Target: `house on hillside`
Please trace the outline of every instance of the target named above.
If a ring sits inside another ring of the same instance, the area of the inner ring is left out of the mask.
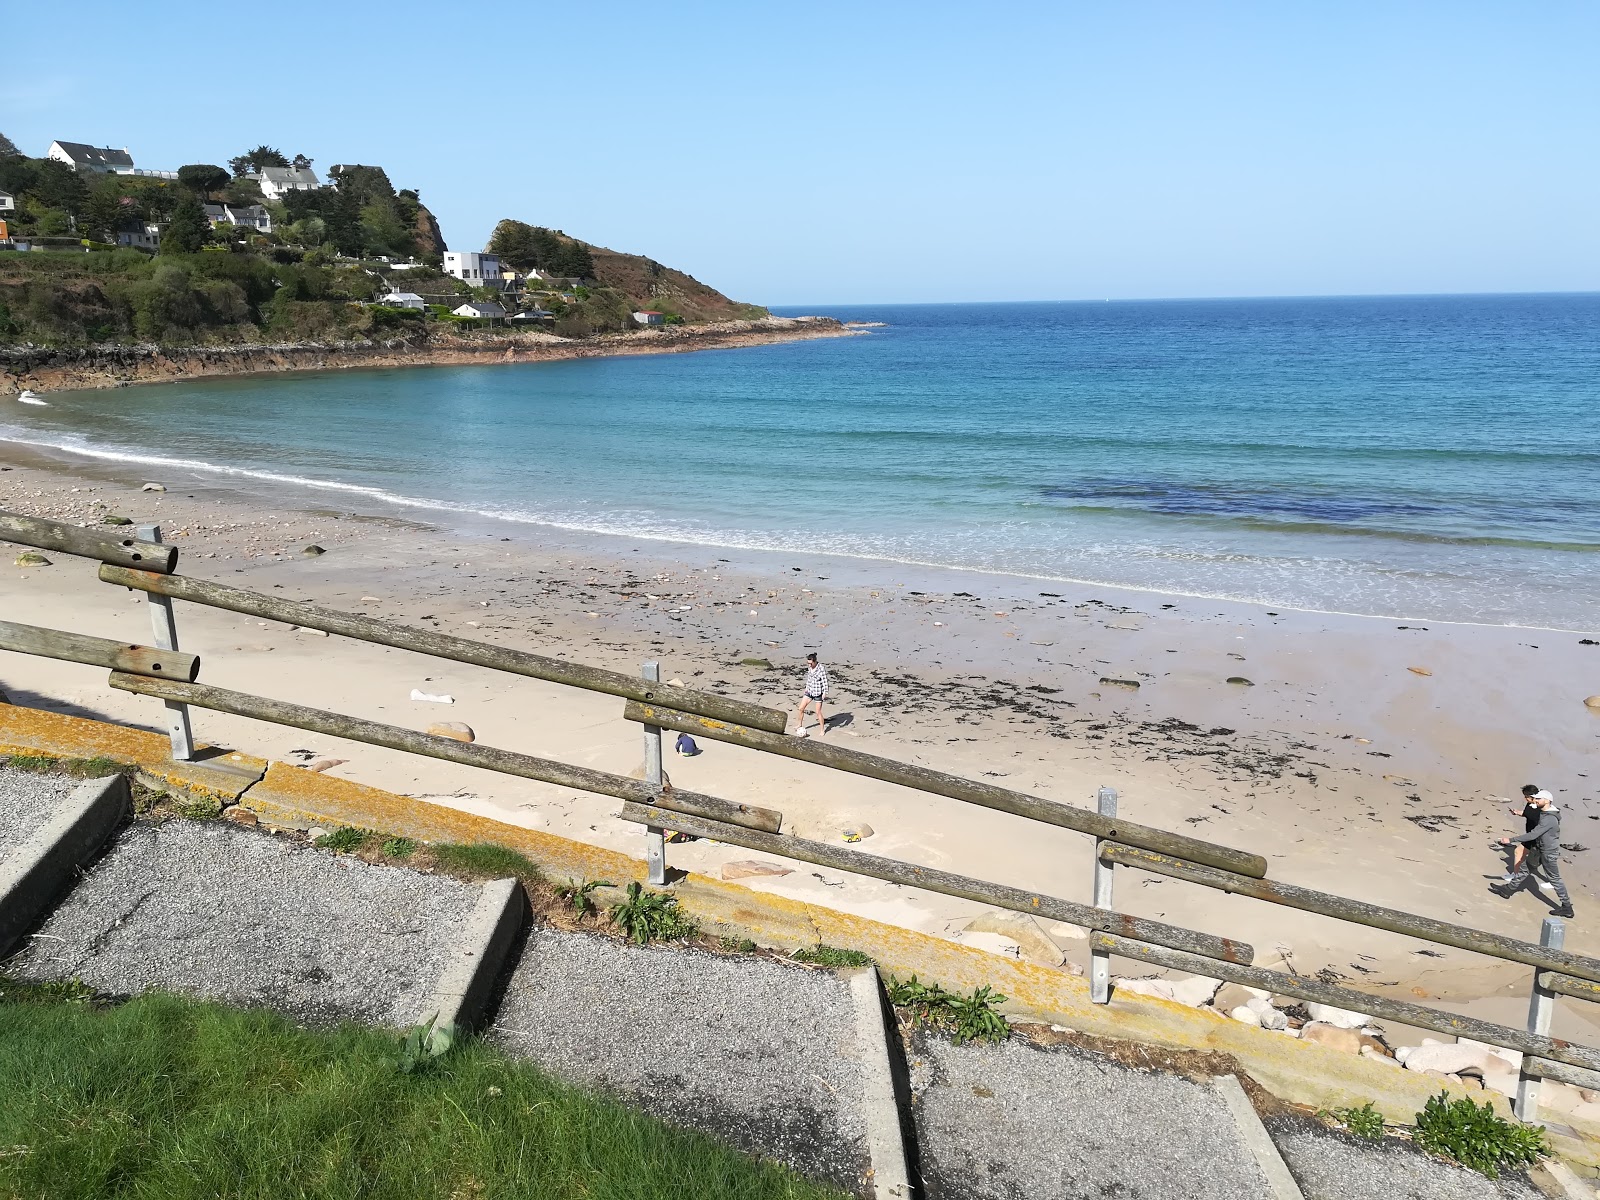
[[[521,324],[541,324],[550,322],[554,320],[555,314],[547,310],[536,307],[514,314],[507,318],[509,322],[513,322]]]
[[[313,168],[281,167],[268,166],[261,169],[258,175],[254,176],[260,187],[264,197],[275,200],[292,191],[315,190],[322,186]]]
[[[500,304],[491,301],[487,302],[473,301],[462,304],[452,311],[454,315],[465,318],[491,320],[503,319],[507,316],[505,310]]]
[[[69,165],[81,173],[102,174],[130,174],[134,172],[134,164],[128,149],[102,148],[73,142],[53,141],[47,152],[47,158]]]
[[[447,252],[443,253],[443,270],[457,279],[476,285],[498,284],[501,279],[501,267],[499,257],[493,254],[469,252]]]
[[[161,227],[158,223],[141,223],[127,226],[117,232],[117,245],[154,251],[159,250]]]
[[[415,293],[392,291],[378,298],[377,303],[388,306],[405,308],[417,311],[426,311],[427,305],[423,297]]]
[[[632,314],[633,319],[638,325],[649,327],[661,326],[665,324],[665,315],[657,311],[645,310],[647,311],[637,311]]]
[[[14,212],[16,207],[14,195],[5,191],[0,191],[0,213],[9,213]]]
[[[203,206],[206,217],[213,226],[225,224],[250,228],[263,232],[270,232],[272,228],[271,218],[263,205],[233,205],[214,203],[208,203]]]

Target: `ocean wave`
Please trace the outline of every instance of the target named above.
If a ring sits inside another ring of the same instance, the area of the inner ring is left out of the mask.
[[[1192,599],[1264,605],[1287,611],[1388,619],[1419,619],[1419,610],[1374,611],[1378,606],[1357,610],[1284,599],[1289,590],[1257,578],[1254,587],[1196,588],[1188,571],[1174,581],[1148,585],[1115,578],[1041,570],[1036,558],[1020,563],[982,563],[930,556],[911,546],[890,547],[883,539],[832,533],[774,532],[758,535],[749,531],[713,530],[674,523],[655,513],[613,513],[608,520],[566,512],[534,512],[498,506],[480,506],[394,492],[387,488],[94,445],[74,438],[55,440],[8,436],[9,430],[0,429],[0,440],[102,461],[193,471],[204,474],[351,495],[403,508],[594,535],[763,553],[806,553],[846,559],[1090,587],[1104,587],[1140,594],[1179,596]],[[1197,566],[1239,565],[1270,569],[1292,575],[1307,566],[1307,560],[1263,561],[1259,556],[1153,545],[1142,548],[1143,556],[1150,561]],[[1586,632],[1575,625],[1453,618],[1424,614],[1422,618],[1449,624],[1505,626],[1557,632]],[[1083,558],[1122,563],[1136,548],[1125,545],[1083,548]],[[1356,563],[1328,563],[1339,574],[1362,573]],[[1451,580],[1439,580],[1448,592]]]

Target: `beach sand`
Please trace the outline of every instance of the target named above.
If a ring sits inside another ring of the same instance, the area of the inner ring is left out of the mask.
[[[1270,877],[1533,940],[1549,907],[1527,891],[1505,902],[1485,890],[1504,868],[1493,838],[1521,829],[1509,798],[1529,780],[1551,789],[1564,810],[1565,871],[1578,911],[1566,947],[1600,954],[1596,904],[1600,809],[1593,775],[1600,723],[1582,699],[1600,690],[1600,649],[1575,633],[1301,612],[1242,603],[830,556],[673,544],[486,521],[451,529],[374,501],[330,509],[328,496],[169,471],[165,493],[141,492],[138,469],[0,444],[0,508],[74,522],[97,522],[106,511],[162,526],[188,575],[623,670],[658,659],[663,677],[793,710],[807,650],[819,650],[832,675],[840,743],[1088,807],[1101,785],[1119,790],[1121,816],[1264,854]],[[626,774],[642,767],[641,728],[621,720],[622,701],[187,605],[178,609],[182,647],[203,656],[202,681],[421,729],[442,718],[471,724],[481,742]],[[830,841],[859,821],[876,831],[861,849],[1087,902],[1091,898],[1091,840],[1073,832],[726,745],[706,742],[700,757],[667,761],[675,785],[783,810],[789,832]],[[1527,969],[1125,869],[1117,874],[1117,908],[1254,942],[1259,962],[1519,1025],[1526,1010]],[[614,817],[618,801],[198,710],[199,737],[280,760],[347,759],[334,774],[643,856],[642,832]],[[5,618],[147,643],[145,596],[95,582],[93,564],[59,555],[50,567],[14,568],[8,553],[0,567]],[[794,872],[748,885],[953,937],[983,906],[792,863]],[[157,702],[110,690],[101,670],[0,652],[0,687],[17,703],[156,727]],[[761,856],[734,847],[695,843],[670,847],[672,865],[715,874],[724,862]],[[1597,1034],[1576,1005],[1558,1005],[1557,1034],[1591,1041]],[[1087,955],[1069,927],[1051,927],[1071,962]],[[412,689],[454,696],[451,706],[409,700]],[[1101,682],[1136,675],[1137,690]]]

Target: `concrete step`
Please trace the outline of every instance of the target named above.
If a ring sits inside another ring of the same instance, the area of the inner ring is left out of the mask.
[[[755,956],[728,956],[668,947],[639,947],[588,934],[539,929],[532,931],[487,1036],[511,1052],[573,1082],[601,1087],[664,1119],[717,1136],[747,1152],[787,1164],[804,1174],[859,1194],[870,1161],[863,1109],[864,1059],[871,1054],[861,1046],[847,979]]]
[[[481,888],[448,878],[339,857],[293,841],[217,822],[175,820],[156,824],[137,822],[129,826],[25,943],[7,971],[26,980],[78,979],[103,992],[127,995],[160,988],[247,1006],[269,1007],[310,1022],[333,1023],[347,1018],[404,1029],[427,1011],[453,941],[475,907]]]

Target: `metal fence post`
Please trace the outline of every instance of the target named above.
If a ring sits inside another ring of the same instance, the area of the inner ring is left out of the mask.
[[[1536,968],[1531,992],[1527,1029],[1531,1034],[1548,1035],[1552,1021],[1555,993],[1540,987],[1538,981],[1540,971]],[[1525,1069],[1520,1074],[1514,1106],[1515,1115],[1522,1121],[1535,1122],[1538,1116],[1540,1079],[1529,1076]],[[1565,927],[1562,918],[1546,917],[1542,923],[1540,943],[1543,948],[1563,949]]]
[[[1110,952],[1096,949],[1091,951],[1090,974],[1091,1000],[1097,1004],[1107,1004],[1110,998]],[[1093,903],[1095,907],[1109,910],[1113,904],[1112,884],[1113,880],[1113,868],[1111,864],[1103,862],[1099,855],[1101,841],[1096,839],[1093,884]],[[1116,817],[1118,794],[1114,788],[1102,787],[1098,791],[1097,805],[1099,814],[1109,817]]]
[[[171,743],[171,756],[174,761],[191,761],[194,757],[194,745],[188,705],[175,701],[166,701],[168,731]],[[160,649],[175,651],[179,649],[172,598],[146,592],[152,623],[155,646]],[[159,525],[141,525],[136,527],[136,536],[147,542],[157,543],[161,541]]]
[[[658,792],[663,783],[663,752],[662,729],[658,726],[645,724],[644,729],[644,758],[645,782]],[[657,885],[666,885],[665,834],[660,827],[648,826],[647,831],[647,848],[648,882]],[[643,678],[651,682],[660,682],[659,663],[652,661],[643,663],[641,673]]]

